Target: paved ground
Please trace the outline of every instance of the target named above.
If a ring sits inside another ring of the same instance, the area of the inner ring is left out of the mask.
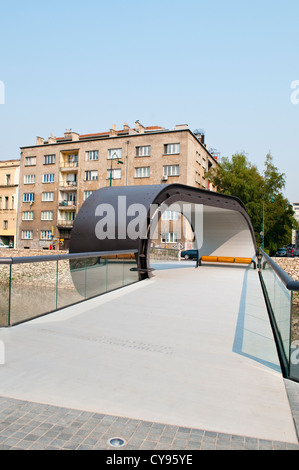
[[[293,449],[299,449],[296,428],[299,412],[298,402],[299,392],[298,385],[282,379],[275,346],[263,301],[256,270],[252,269],[204,266],[195,270],[184,264],[181,270],[158,270],[155,278],[13,328],[0,330],[0,339],[5,343],[5,364],[0,367],[0,449],[111,449],[107,443],[109,438],[120,437],[125,441],[125,449]]]

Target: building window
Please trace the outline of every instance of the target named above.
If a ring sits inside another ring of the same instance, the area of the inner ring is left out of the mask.
[[[122,157],[122,149],[120,148],[116,148],[118,149],[109,149],[108,152],[108,159],[121,159]]]
[[[32,211],[27,211],[23,212],[22,216],[22,220],[27,221],[34,220],[34,212]]]
[[[94,192],[92,191],[84,191],[84,201],[89,198],[92,193]]]
[[[54,192],[43,192],[42,195],[42,202],[49,202],[54,201]]]
[[[10,174],[6,174],[6,185],[9,186],[11,185],[11,175]]]
[[[151,146],[138,146],[140,147],[136,147],[136,156],[139,157],[150,156],[151,150]]]
[[[99,155],[98,150],[94,151],[87,151],[86,154],[86,160],[89,161],[94,161],[99,159]]]
[[[150,167],[138,167],[140,168],[135,168],[135,177],[137,178],[150,177]]]
[[[55,163],[55,154],[51,155],[44,155],[44,165],[56,164]]]
[[[7,210],[9,209],[9,197],[7,196],[5,196],[4,203],[4,209]]]
[[[11,209],[14,210],[14,204],[15,200],[14,196],[12,196],[11,201]]]
[[[77,174],[75,173],[67,173],[66,176],[66,182],[62,185],[71,186],[77,186]]]
[[[96,170],[94,171],[85,171],[85,181],[97,180],[98,178],[98,171]]]
[[[53,220],[53,211],[42,211],[41,214],[41,220],[45,221],[46,220]]]
[[[40,239],[43,240],[52,240],[52,231],[50,230],[41,230],[40,233]]]
[[[53,183],[55,178],[55,176],[52,172],[52,174],[43,174],[42,182],[45,183]]]
[[[21,238],[24,239],[33,239],[33,231],[31,230],[24,230],[23,229]]]
[[[179,154],[180,152],[180,144],[178,143],[174,143],[176,144],[165,144],[164,147],[164,154]]]
[[[169,165],[167,166],[163,166],[163,176],[179,176],[180,172],[180,170],[179,165]]]
[[[176,232],[168,232],[166,233],[162,233],[161,236],[161,241],[164,243],[177,243],[178,239],[177,234]]]
[[[36,164],[36,158],[35,156],[33,157],[25,157],[25,166],[35,166]]]
[[[109,169],[107,174],[107,178],[110,179],[110,175],[111,175],[111,179],[121,179],[121,169]]]
[[[167,210],[162,214],[162,220],[168,221],[175,220],[179,220],[179,213],[175,211]]]
[[[23,198],[23,202],[30,202],[30,203],[34,202],[34,193],[24,193]]]
[[[6,230],[8,229],[8,222],[9,221],[5,220],[3,222],[3,229]]]
[[[24,175],[24,184],[34,184],[35,182],[35,175]]]

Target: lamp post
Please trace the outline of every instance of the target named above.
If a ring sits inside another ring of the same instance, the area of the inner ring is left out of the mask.
[[[263,198],[263,204],[262,221],[262,230],[261,234],[262,242],[262,248],[264,251],[264,231],[265,215],[265,205],[264,196]]]
[[[111,160],[110,176],[110,188],[112,185],[112,166],[114,157],[114,155],[116,159],[117,158],[117,154],[116,152],[112,155]],[[117,164],[123,164],[123,161],[119,159],[117,160]]]

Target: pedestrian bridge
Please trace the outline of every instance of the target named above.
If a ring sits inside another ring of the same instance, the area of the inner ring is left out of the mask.
[[[0,396],[49,405],[147,421],[269,440],[297,443],[296,430],[285,386],[280,362],[257,270],[250,266],[241,266],[203,264],[197,269],[194,262],[152,262],[156,276],[60,310],[14,327],[0,329],[0,339],[5,345],[6,362],[1,367]]]
[[[178,258],[159,259],[156,252],[150,250],[150,237],[129,240],[126,236],[115,251],[115,241],[101,245],[97,236],[89,241],[90,217],[99,202],[96,197],[86,212],[78,215],[78,226],[74,226],[74,245],[70,254],[21,259],[1,258],[0,267],[5,269],[9,281],[2,293],[0,340],[6,349],[1,367],[0,396],[97,413],[256,438],[298,444],[297,432],[285,385],[286,380],[299,381],[297,349],[292,332],[292,296],[299,288],[264,252],[257,253],[250,221],[239,201],[230,200],[236,209],[229,208],[224,199],[209,202],[199,215],[207,224],[206,229],[197,231],[196,240],[199,255],[196,261],[182,261]],[[224,237],[217,234],[211,241],[212,214],[222,217],[226,228]],[[36,288],[26,289],[26,275],[36,271],[37,264],[40,272],[49,273],[47,284],[43,284],[43,276],[35,275]],[[194,195],[186,194],[181,202],[194,203]],[[85,226],[88,236],[77,237]],[[196,210],[192,207],[190,221],[194,220]],[[150,200],[155,202],[160,194],[156,192]],[[146,217],[146,235],[150,224]],[[118,233],[125,233],[120,224]]]

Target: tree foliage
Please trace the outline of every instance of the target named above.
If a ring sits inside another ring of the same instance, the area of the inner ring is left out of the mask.
[[[255,232],[257,243],[260,241],[260,233],[264,230],[264,237],[265,247],[273,253],[278,247],[291,243],[292,228],[298,228],[294,215],[293,207],[283,195],[282,191],[285,187],[286,180],[284,175],[274,166],[273,159],[270,153],[266,156],[263,174],[260,174],[256,166],[251,164],[244,153],[237,153],[230,158],[223,158],[220,164],[208,173],[208,179],[216,187],[218,192],[237,197],[242,201],[251,219]]]

